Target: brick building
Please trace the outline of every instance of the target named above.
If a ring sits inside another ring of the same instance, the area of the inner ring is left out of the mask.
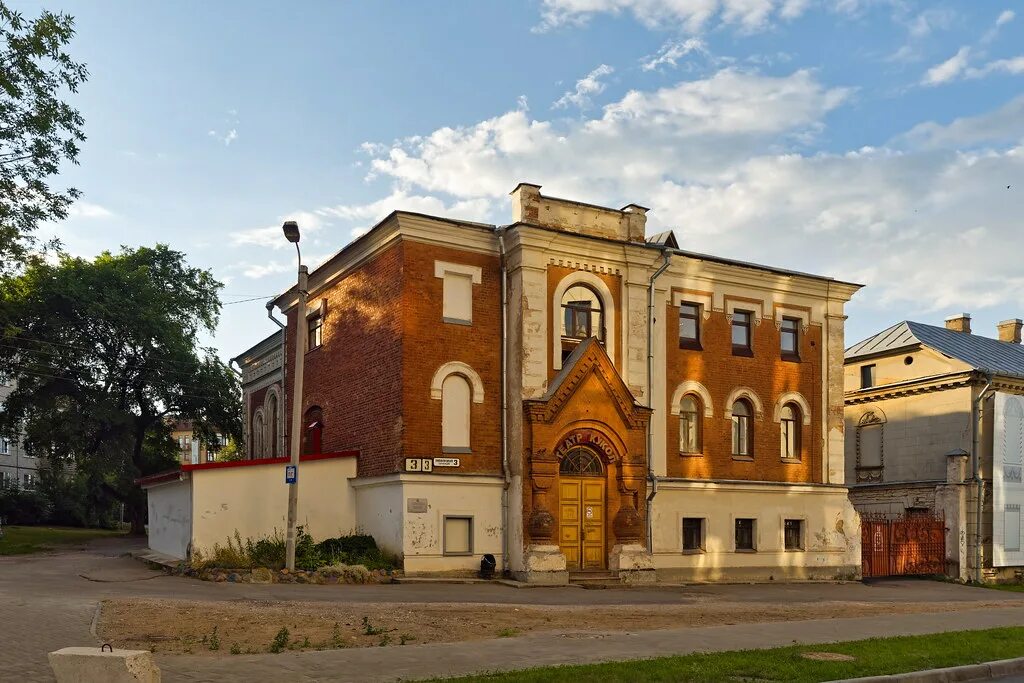
[[[275,458],[285,453],[284,407],[287,401],[281,392],[283,377],[283,331],[279,329],[230,361],[241,368],[241,379],[245,420],[244,425],[243,451],[246,457],[252,459]]]
[[[192,422],[172,417],[167,420],[170,428],[170,436],[177,446],[179,457],[182,464],[194,464],[212,462],[216,461],[216,453],[221,444],[217,444],[215,448],[205,444],[195,437]]]
[[[646,209],[633,204],[619,210],[544,196],[536,185],[521,184],[512,192],[513,222],[501,227],[396,211],[309,274],[308,310],[298,311],[294,288],[274,300],[287,319],[285,348],[294,349],[298,324],[309,330],[301,402],[304,454],[358,453],[354,478],[336,483],[338,496],[351,496],[355,519],[338,521],[338,529],[360,528],[403,557],[407,573],[475,569],[486,552],[513,575],[530,581],[565,582],[570,572],[611,571],[638,581],[658,576],[689,580],[819,578],[856,575],[859,570],[859,530],[844,482],[842,401],[843,307],[859,286],[820,277],[682,251],[671,233],[645,238]],[[290,424],[293,353],[285,353],[283,424]],[[267,399],[250,386],[247,403],[250,424]]]

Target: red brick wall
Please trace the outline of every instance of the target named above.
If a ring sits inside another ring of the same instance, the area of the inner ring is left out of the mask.
[[[321,299],[326,299],[322,346],[305,354],[303,415],[313,405],[322,407],[324,424],[322,447],[324,452],[359,450],[358,475],[369,476],[394,471],[401,454],[402,422],[401,407],[402,385],[402,307],[403,243],[398,243],[380,253],[310,299],[311,306]],[[289,430],[293,400],[294,357],[297,310],[288,313],[287,363]]]
[[[678,342],[678,308],[670,305],[666,309],[667,331],[667,401],[663,419],[667,419],[667,472],[669,477],[705,478],[795,482],[819,482],[821,467],[821,326],[813,325],[800,335],[800,362],[787,362],[780,359],[780,333],[772,320],[765,320],[759,325],[752,325],[753,357],[733,356],[730,325],[724,312],[712,311],[709,319],[701,321],[703,350],[680,349]],[[679,454],[679,417],[670,413],[672,396],[680,382],[693,379],[706,387],[713,401],[714,416],[703,420],[703,456],[684,456]],[[731,453],[731,421],[725,419],[726,399],[737,386],[750,387],[760,400],[763,408],[761,419],[754,419],[754,450],[752,462],[734,459]],[[811,424],[801,426],[802,460],[798,465],[780,460],[780,425],[773,421],[774,405],[782,393],[798,391],[811,406]]]
[[[450,473],[501,473],[501,337],[500,260],[496,254],[486,254],[405,241],[403,255],[405,284],[402,302],[404,327],[403,382],[404,456],[441,457],[441,401],[430,397],[431,381],[438,368],[445,363],[455,361],[466,363],[480,376],[484,390],[484,403],[471,403],[470,454],[459,454],[461,466]],[[437,260],[482,268],[481,284],[473,284],[472,326],[442,322],[443,279],[435,276],[435,264]]]

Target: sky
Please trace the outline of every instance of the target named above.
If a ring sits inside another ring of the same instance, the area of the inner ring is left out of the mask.
[[[61,180],[84,191],[68,220],[46,227],[73,254],[89,257],[125,245],[170,244],[224,283],[221,323],[208,342],[227,360],[276,329],[266,317],[264,301],[295,282],[295,254],[279,232],[285,218],[300,222],[304,261],[315,266],[396,208],[501,224],[512,217],[508,194],[519,181],[541,184],[543,193],[614,207],[635,203],[650,207],[648,233],[673,228],[685,249],[820,274],[866,284],[847,307],[847,346],[905,318],[938,325],[951,313],[971,312],[976,333],[995,336],[995,322],[1024,315],[1024,278],[1019,255],[1024,218],[1024,4],[1020,0],[920,3],[901,0],[607,0],[296,2],[15,1],[10,4],[31,16],[43,7],[73,14],[78,33],[69,50],[89,67],[90,79],[70,101],[85,115],[87,137],[77,166],[67,168]]]

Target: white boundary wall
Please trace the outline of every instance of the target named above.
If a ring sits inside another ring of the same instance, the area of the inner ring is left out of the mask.
[[[149,549],[183,560],[188,554],[192,530],[192,511],[191,484],[186,474],[184,478],[157,484],[147,488],[149,524],[147,528]]]

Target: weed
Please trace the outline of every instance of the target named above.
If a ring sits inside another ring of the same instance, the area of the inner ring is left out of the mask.
[[[381,637],[381,641],[377,644],[381,647],[384,647],[390,644],[392,639],[386,632]]]
[[[364,616],[362,619],[362,623],[364,635],[377,635],[386,634],[389,630],[382,628],[373,626],[369,621],[368,617]]]
[[[346,646],[345,642],[342,637],[340,629],[340,625],[336,622],[333,627],[331,639],[331,645],[335,648],[342,648]]]
[[[415,636],[407,634],[401,634],[400,637],[400,645],[404,645],[411,641],[416,640]]]
[[[230,653],[233,655],[238,655],[242,653],[241,646],[237,643],[233,643],[230,649]]]
[[[518,629],[507,627],[502,629],[497,632],[497,636],[501,638],[513,637],[519,634]]]
[[[218,627],[214,626],[209,638],[208,645],[209,650],[216,651],[220,649],[220,639],[218,635]],[[204,642],[206,641],[206,637],[204,635]]]
[[[288,628],[283,626],[277,633],[273,639],[269,648],[272,653],[278,653],[287,648],[290,634]]]
[[[302,648],[309,648],[311,647],[311,643],[308,636],[304,636],[304,638],[301,645]]]

